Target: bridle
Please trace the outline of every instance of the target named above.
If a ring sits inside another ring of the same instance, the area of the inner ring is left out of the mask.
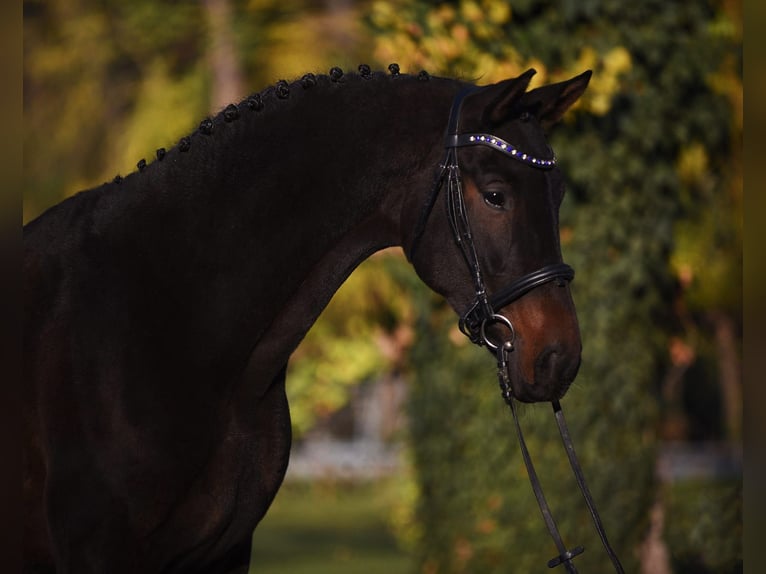
[[[555,263],[526,274],[490,296],[487,292],[476,250],[465,204],[458,158],[458,148],[472,146],[487,146],[536,169],[549,170],[556,166],[556,157],[540,158],[528,154],[502,139],[491,134],[477,133],[459,134],[459,122],[463,99],[480,88],[472,86],[460,91],[452,103],[445,141],[446,152],[415,230],[414,238],[410,250],[410,259],[414,255],[425,229],[426,223],[441,190],[446,185],[446,198],[448,218],[454,237],[472,277],[475,295],[474,302],[460,318],[459,329],[474,343],[496,349],[496,345],[487,337],[487,326],[493,323],[502,323],[514,334],[513,326],[507,318],[495,312],[501,308],[515,301],[538,286],[554,281],[562,287],[574,278],[574,270],[566,263]]]
[[[574,269],[563,262],[548,265],[524,275],[491,295],[486,290],[465,204],[458,158],[458,148],[470,146],[487,146],[535,169],[550,170],[556,166],[556,157],[538,158],[519,149],[497,136],[483,133],[459,133],[459,120],[463,100],[470,94],[482,88],[472,86],[461,90],[453,100],[445,140],[445,156],[439,167],[435,180],[416,226],[408,258],[412,259],[424,232],[427,221],[442,188],[446,187],[447,214],[453,236],[471,275],[475,294],[474,302],[460,318],[458,327],[473,343],[493,350],[497,357],[497,373],[502,396],[512,413],[522,455],[535,496],[547,527],[559,554],[548,562],[549,569],[563,564],[568,574],[578,574],[572,559],[585,550],[581,545],[570,550],[564,543],[547,502],[524,439],[519,422],[508,371],[509,355],[514,350],[515,330],[510,320],[496,311],[510,304],[537,287],[555,281],[558,286],[564,286],[574,279]],[[555,417],[570,464],[603,545],[617,573],[624,574],[623,566],[608,542],[605,531],[582,472],[559,401],[553,399],[552,404]],[[492,324],[500,324],[508,330],[509,336],[503,340],[493,340],[486,329]]]

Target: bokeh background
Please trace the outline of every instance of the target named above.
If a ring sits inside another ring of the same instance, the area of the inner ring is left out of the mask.
[[[396,61],[404,72],[456,76],[487,84],[536,68],[533,87],[593,69],[594,76],[587,94],[550,137],[570,190],[561,213],[564,257],[578,272],[573,288],[585,345],[582,371],[563,403],[591,488],[627,571],[653,574],[742,572],[742,260],[743,178],[742,1],[738,0],[624,2],[620,0],[498,1],[209,0],[187,1],[38,0],[24,2],[24,92],[23,217],[26,222],[66,196],[134,170],[137,162],[192,131],[202,118],[273,83],[338,66],[349,72],[363,62],[379,70]],[[529,488],[508,414],[497,392],[492,361],[457,333],[454,312],[420,283],[398,250],[372,256],[344,285],[296,353],[290,365],[288,387],[297,441],[286,485],[254,538],[253,572],[493,573],[542,571],[554,553]],[[567,542],[588,548],[577,561],[584,573],[610,572],[563,455],[549,406],[525,407],[522,422],[550,501]]]

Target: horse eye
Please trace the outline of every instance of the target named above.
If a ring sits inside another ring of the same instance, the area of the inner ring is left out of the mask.
[[[489,206],[497,209],[505,207],[505,196],[502,192],[494,191],[484,192],[483,194],[484,202]]]

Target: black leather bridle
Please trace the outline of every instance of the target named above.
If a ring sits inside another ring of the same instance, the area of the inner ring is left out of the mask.
[[[470,308],[461,315],[459,329],[474,343],[496,349],[496,345],[487,337],[486,326],[492,323],[502,323],[514,334],[513,326],[507,318],[496,313],[501,308],[515,301],[538,286],[554,281],[562,287],[574,278],[574,270],[565,263],[555,263],[526,274],[491,295],[487,293],[474,242],[463,193],[462,182],[458,160],[458,148],[472,146],[486,146],[537,169],[550,170],[556,166],[556,157],[538,158],[519,149],[499,137],[483,133],[459,133],[459,122],[463,99],[480,88],[470,86],[458,93],[452,103],[445,141],[445,155],[417,225],[410,253],[411,259],[425,230],[425,225],[440,192],[446,186],[446,198],[448,217],[453,235],[471,275],[474,284],[475,298]]]
[[[462,103],[465,97],[481,88],[469,87],[458,93],[452,103],[445,142],[446,153],[417,224],[409,256],[412,260],[440,191],[446,185],[447,214],[454,237],[472,277],[475,293],[475,300],[469,309],[460,316],[459,328],[476,345],[485,345],[496,353],[498,380],[503,398],[511,410],[523,458],[533,490],[544,520],[559,554],[548,562],[549,569],[563,564],[568,574],[578,574],[572,559],[585,550],[581,545],[569,550],[564,543],[547,502],[529,453],[520,426],[508,371],[508,360],[514,349],[515,329],[508,318],[495,312],[540,286],[553,281],[563,287],[574,279],[574,269],[562,262],[549,265],[524,275],[491,295],[487,293],[469,222],[462,189],[457,150],[461,147],[482,145],[490,147],[533,168],[547,170],[556,167],[556,157],[539,158],[518,149],[502,139],[490,134],[478,133],[460,134],[459,121]],[[605,531],[582,472],[559,401],[552,400],[553,411],[570,465],[603,545],[617,573],[624,574],[622,564],[608,542]],[[504,339],[493,341],[487,333],[487,326],[495,323],[505,326],[510,335]]]

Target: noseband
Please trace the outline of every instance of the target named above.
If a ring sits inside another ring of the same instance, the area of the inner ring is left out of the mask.
[[[459,121],[463,99],[480,88],[469,87],[459,92],[452,103],[445,141],[445,156],[439,167],[435,181],[416,227],[410,254],[411,259],[424,232],[426,223],[441,189],[446,185],[446,200],[448,217],[455,241],[459,248],[473,280],[475,295],[474,302],[460,318],[459,328],[473,343],[487,346],[492,349],[498,348],[487,336],[487,326],[494,323],[502,323],[514,334],[513,326],[508,319],[495,312],[515,301],[538,286],[554,281],[560,286],[564,286],[574,278],[574,270],[564,262],[546,266],[522,276],[490,296],[486,290],[465,204],[458,158],[458,148],[472,146],[487,146],[534,169],[549,170],[557,166],[555,157],[539,158],[520,150],[504,140],[491,134],[477,133],[460,134]]]
[[[474,304],[460,317],[459,328],[474,344],[485,345],[497,354],[497,373],[502,395],[512,413],[522,455],[533,490],[548,530],[560,554],[548,562],[549,569],[562,565],[569,574],[578,574],[572,559],[585,550],[581,545],[568,550],[563,541],[545,497],[521,431],[507,367],[515,336],[514,327],[508,318],[496,312],[539,286],[554,281],[560,286],[564,286],[574,279],[574,270],[564,262],[548,265],[520,277],[490,296],[486,290],[470,226],[462,189],[457,149],[461,147],[484,145],[496,150],[535,169],[550,170],[556,166],[556,157],[540,158],[528,154],[496,136],[480,133],[460,134],[459,129],[460,110],[465,97],[480,88],[470,87],[459,92],[452,104],[445,142],[446,154],[441,164],[429,196],[418,221],[410,251],[411,261],[424,232],[427,221],[441,189],[446,185],[447,214],[454,237],[472,277],[475,293]],[[601,541],[617,573],[624,574],[623,568],[609,541],[580,467],[559,400],[552,400],[552,406],[568,459]],[[507,338],[496,343],[489,338],[486,327],[496,324],[503,326],[510,332]]]

